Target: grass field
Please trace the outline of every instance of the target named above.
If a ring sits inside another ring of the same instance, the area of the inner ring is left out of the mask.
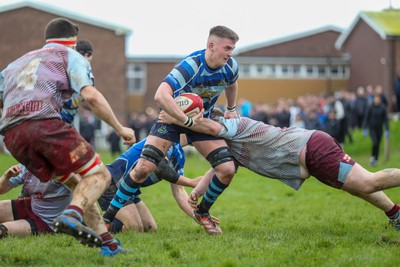
[[[227,266],[395,266],[399,266],[400,246],[395,242],[400,240],[400,233],[389,227],[386,216],[379,210],[367,203],[343,192],[326,186],[311,177],[297,192],[278,181],[264,178],[242,168],[238,172],[230,186],[218,200],[211,210],[220,220],[220,225],[224,233],[220,236],[209,236],[193,221],[182,212],[175,203],[167,183],[163,182],[149,188],[142,189],[142,198],[151,210],[159,228],[156,233],[139,233],[127,232],[116,235],[132,253],[111,258],[98,257],[98,250],[84,247],[71,237],[66,235],[52,235],[24,238],[8,238],[0,241],[0,261],[3,266]],[[384,168],[399,166],[400,158],[399,122],[392,122],[390,160],[385,162],[382,155],[377,168],[369,168],[368,163],[370,152],[370,139],[362,136],[360,130],[354,133],[354,143],[346,145],[345,150],[357,161],[372,171]],[[185,170],[187,176],[192,177],[203,174],[208,169],[208,163],[196,155],[188,158]],[[11,157],[0,154],[1,173],[15,161]],[[395,202],[400,202],[400,188],[388,190],[388,194]],[[1,196],[2,200],[18,195],[18,189],[9,194]],[[107,163],[113,161],[105,151],[102,159]],[[384,236],[389,242],[381,241]],[[381,150],[383,156],[383,144]]]

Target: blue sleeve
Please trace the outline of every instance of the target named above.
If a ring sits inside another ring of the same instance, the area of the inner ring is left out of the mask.
[[[20,165],[22,169],[21,173],[17,176],[13,177],[9,179],[8,184],[9,187],[14,188],[20,185],[24,184],[24,178],[23,180],[24,175],[28,172],[25,166],[21,164],[18,165]]]
[[[90,64],[83,56],[74,50],[68,48],[68,66],[67,71],[69,75],[71,88],[75,91],[79,93],[82,88],[89,85],[94,86],[94,78]]]
[[[232,59],[232,64],[228,65],[231,67],[232,74],[232,78],[230,82],[230,85],[234,84],[237,80],[239,77],[239,67],[237,62],[234,58],[230,58]]]

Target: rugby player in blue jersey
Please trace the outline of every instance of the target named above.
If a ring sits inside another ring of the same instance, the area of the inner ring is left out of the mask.
[[[238,65],[232,54],[239,37],[235,32],[224,26],[216,26],[210,29],[206,49],[194,52],[183,59],[177,64],[160,85],[155,95],[155,100],[160,107],[179,121],[183,123],[184,127],[162,123],[156,121],[152,128],[142,151],[141,157],[135,167],[123,181],[115,198],[115,203],[125,203],[139,189],[141,185],[156,168],[165,154],[174,142],[179,142],[180,133],[185,133],[197,150],[209,161],[215,172],[204,198],[195,212],[195,216],[208,234],[222,234],[221,230],[209,214],[209,210],[219,196],[228,187],[235,172],[234,162],[225,141],[221,138],[194,132],[189,129],[195,124],[192,118],[188,117],[175,102],[174,98],[183,93],[192,92],[202,97],[205,112],[203,116],[208,117],[221,93],[224,92],[227,100],[227,107],[226,118],[237,117],[236,107],[238,70]],[[108,220],[112,221],[119,208],[111,204],[104,216]]]
[[[147,207],[141,200],[139,196],[141,192],[137,190],[130,200],[123,205],[117,204],[113,198],[117,191],[120,182],[124,177],[129,176],[129,172],[138,161],[145,143],[146,139],[135,144],[122,154],[110,164],[106,165],[112,176],[112,181],[110,186],[98,200],[100,206],[103,210],[107,209],[110,203],[120,208],[113,221],[106,223],[110,226],[109,230],[114,233],[126,229],[131,229],[137,231],[149,231],[158,229],[155,221]],[[185,177],[183,168],[185,163],[185,156],[182,147],[179,143],[174,143],[166,154],[166,159],[162,159],[158,167],[140,186],[145,187],[150,186],[159,182],[163,179],[171,183],[171,190],[178,205],[189,217],[193,218],[193,211],[187,201],[188,195],[183,186],[195,187],[201,178],[191,179]]]

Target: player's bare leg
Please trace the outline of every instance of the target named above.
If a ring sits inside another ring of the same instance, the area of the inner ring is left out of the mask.
[[[73,192],[73,198],[69,207],[74,207],[81,210],[66,209],[63,214],[55,219],[53,223],[56,231],[68,234],[78,239],[80,243],[88,246],[101,247],[103,243],[102,238],[92,229],[84,225],[83,224],[83,219],[81,215],[82,214],[92,208],[92,207],[110,183],[111,176],[105,166],[101,164],[94,173],[82,178],[82,179],[76,186]],[[89,214],[89,221],[85,222],[89,225],[93,225]],[[106,230],[105,225],[104,228]]]
[[[357,163],[353,167],[349,173],[343,186],[343,189],[349,188],[351,190],[355,190],[364,193],[371,193],[391,188],[400,186],[400,169],[390,168],[392,169],[385,169],[374,173],[370,172]]]
[[[360,165],[356,163],[345,180],[342,190],[346,191],[365,200],[385,212],[385,213],[389,219],[389,223],[398,230],[400,230],[400,207],[387,197],[387,196],[382,190],[395,187],[400,185],[400,169],[386,169],[373,173],[366,170]]]
[[[127,202],[139,189],[141,185],[156,168],[160,161],[164,158],[165,154],[171,146],[173,142],[151,135],[147,137],[147,141],[142,150],[141,156],[133,169],[129,173],[129,174],[122,178],[120,185],[115,195],[103,217],[106,221],[111,223],[114,219],[117,213]]]
[[[115,217],[117,219],[123,224],[123,228],[121,229],[131,230],[139,232],[144,232],[144,228],[142,220],[138,210],[135,204],[131,203],[131,204],[125,206],[118,211]]]
[[[143,201],[141,201],[135,205],[140,215],[141,220],[143,224],[144,230],[145,232],[150,231],[156,231],[157,229],[157,225],[150,211],[146,205]]]
[[[226,144],[225,140],[212,140],[208,141],[194,142],[194,145],[199,152],[210,162],[216,174],[212,177],[207,189],[203,196],[202,200],[198,206],[198,209],[194,211],[194,215],[197,222],[202,225],[207,233],[211,235],[215,235],[222,234],[222,231],[211,215],[209,214],[209,210],[219,196],[229,185],[235,172],[235,168],[234,163]]]

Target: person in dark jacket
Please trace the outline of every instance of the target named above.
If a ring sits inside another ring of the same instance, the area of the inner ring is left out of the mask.
[[[382,103],[382,98],[378,93],[374,97],[372,105],[369,105],[366,111],[363,124],[364,132],[364,136],[368,135],[367,134],[367,129],[369,130],[369,134],[372,141],[372,149],[370,161],[370,166],[377,166],[377,162],[379,154],[380,142],[382,138],[383,130],[384,126],[386,130],[385,132],[386,136],[389,136],[389,123],[387,114],[386,105]]]

